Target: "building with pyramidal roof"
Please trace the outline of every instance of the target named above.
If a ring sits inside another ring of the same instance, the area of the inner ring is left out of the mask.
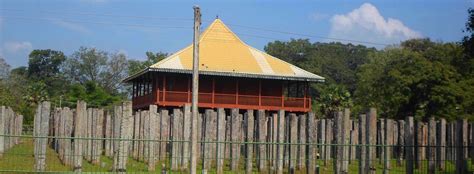
[[[246,44],[218,18],[201,34],[199,52],[199,108],[227,108],[275,110],[284,110],[292,112],[307,112],[311,110],[311,97],[308,92],[310,82],[323,82],[325,78],[316,75],[252,47]],[[180,107],[187,103],[191,103],[192,89],[192,81],[193,46],[192,44],[132,76],[128,77],[124,81],[133,84],[132,100],[134,109],[144,109],[153,104],[163,107]]]

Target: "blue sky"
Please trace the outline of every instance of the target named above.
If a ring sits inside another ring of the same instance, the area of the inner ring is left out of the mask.
[[[63,51],[66,55],[70,55],[81,46],[94,47],[111,52],[123,52],[130,58],[144,60],[146,51],[159,51],[172,53],[192,43],[192,31],[193,5],[197,4],[201,7],[204,30],[217,15],[249,45],[262,49],[268,42],[276,40],[288,40],[292,38],[308,38],[298,35],[270,32],[272,30],[311,35],[310,41],[331,42],[332,38],[370,42],[380,44],[396,44],[409,38],[428,37],[436,41],[459,41],[464,35],[463,31],[467,16],[467,9],[474,6],[474,0],[421,0],[343,1],[242,1],[171,1],[77,0],[73,1],[51,0],[0,0],[0,55],[13,67],[28,65],[28,53],[33,49],[53,49]],[[383,49],[383,45],[368,45]],[[262,28],[267,30],[256,30],[248,27]]]

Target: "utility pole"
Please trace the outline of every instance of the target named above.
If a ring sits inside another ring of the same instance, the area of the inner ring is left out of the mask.
[[[198,72],[199,68],[199,38],[200,33],[201,17],[200,9],[197,5],[193,7],[194,11],[194,28],[193,51],[193,64],[192,83],[193,81],[192,90],[192,112],[191,121],[192,119],[191,128],[191,148],[190,153],[191,161],[190,174],[196,174],[197,166],[197,128],[198,106],[198,98],[199,76]]]

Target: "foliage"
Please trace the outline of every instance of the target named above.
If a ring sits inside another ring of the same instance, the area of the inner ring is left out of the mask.
[[[11,66],[1,57],[0,58],[0,80],[7,78],[9,73],[10,69]]]
[[[332,114],[333,113],[341,110],[345,108],[349,108],[353,105],[351,96],[350,92],[346,90],[344,86],[335,84],[330,84],[326,85],[320,85],[318,86],[319,98],[317,98],[317,106],[320,113],[327,116],[331,116]]]
[[[106,106],[121,101],[121,96],[111,94],[106,92],[107,91],[95,82],[91,81],[87,82],[83,85],[79,84],[75,84],[71,86],[71,87],[66,95],[65,101],[65,106],[74,106],[76,102],[76,101],[81,100],[85,101],[89,104],[88,105],[93,107]]]
[[[127,67],[128,66],[126,56],[122,53],[115,53],[111,54],[107,52],[93,48],[81,47],[78,51],[74,52],[67,61],[64,67],[64,72],[66,76],[71,82],[76,83],[84,84],[90,81],[95,82],[105,89],[110,92],[115,92],[120,89],[121,85],[120,81],[126,77]]]
[[[159,52],[155,53],[151,52],[147,51],[149,52],[146,52],[147,60],[143,61],[137,60],[129,60],[128,63],[129,65],[128,70],[128,74],[131,75],[135,74],[156,63],[159,61],[160,61],[167,57],[168,55],[167,53]]]

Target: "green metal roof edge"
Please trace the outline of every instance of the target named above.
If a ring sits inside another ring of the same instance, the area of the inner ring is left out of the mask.
[[[221,76],[234,77],[240,77],[255,78],[268,79],[287,80],[298,81],[319,82],[323,82],[326,80],[323,78],[315,78],[303,77],[285,76],[281,76],[263,75],[259,74],[241,73],[226,72],[206,71],[199,71],[200,76],[201,75]],[[188,74],[192,74],[192,70],[171,69],[165,68],[147,68],[121,81],[124,82],[128,82],[134,79],[139,76],[148,72],[166,72],[177,73]]]

